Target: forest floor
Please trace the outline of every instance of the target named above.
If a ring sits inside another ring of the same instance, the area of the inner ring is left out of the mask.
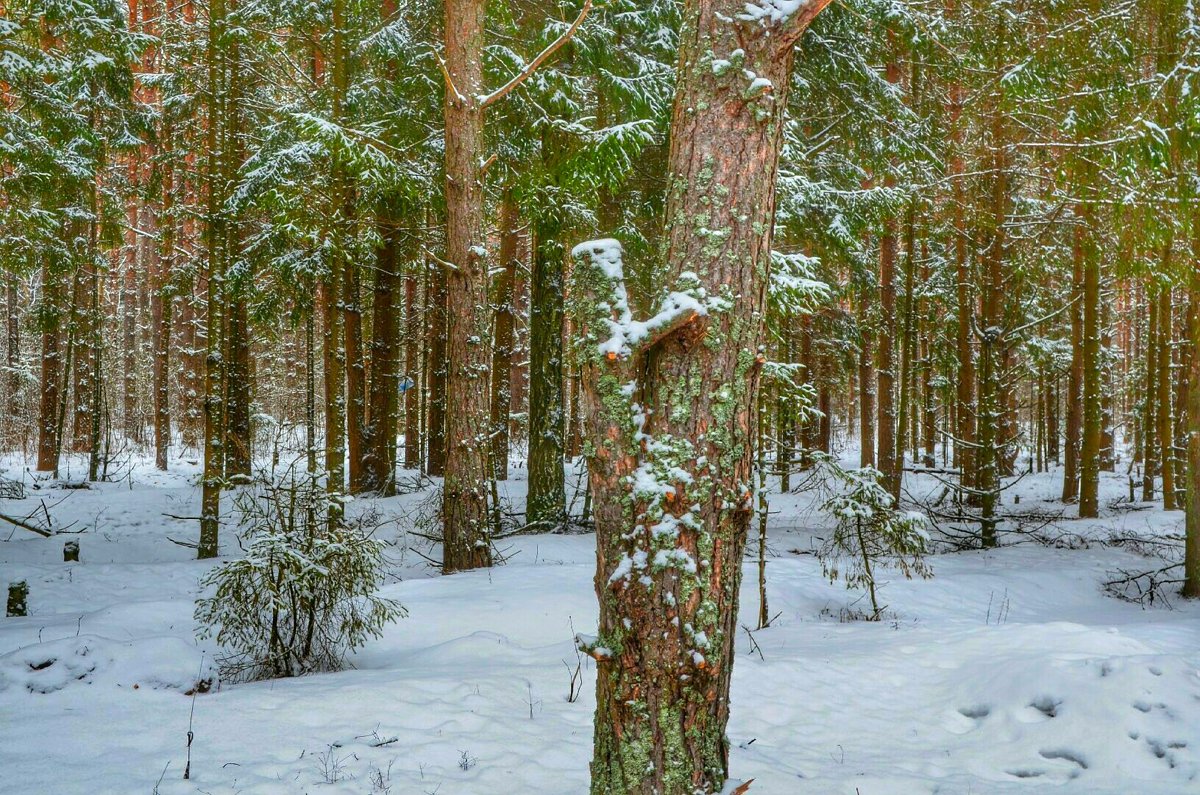
[[[0,522],[0,589],[21,578],[29,582],[29,617],[0,619],[0,793],[220,793],[569,794],[586,792],[596,671],[584,657],[578,699],[567,701],[574,667],[573,633],[596,631],[593,535],[518,536],[503,541],[503,566],[441,578],[420,555],[437,556],[437,547],[408,532],[431,490],[354,503],[355,510],[376,509],[385,520],[377,536],[389,542],[392,565],[384,595],[401,601],[409,613],[353,658],[353,670],[293,679],[231,685],[193,698],[183,694],[212,659],[212,649],[196,642],[192,614],[200,577],[212,566],[170,539],[195,542],[199,498],[195,463],[177,462],[168,474],[136,461],[120,481],[81,490],[34,482],[20,462],[8,460],[0,473],[26,481],[26,498],[0,501],[0,514],[24,516],[45,504],[55,526],[79,534],[45,538]],[[933,579],[909,581],[884,572],[884,622],[846,620],[862,607],[862,594],[827,582],[811,549],[825,531],[812,494],[772,495],[768,568],[771,627],[739,634],[729,730],[733,776],[754,780],[751,795],[980,795],[1037,792],[1167,795],[1200,792],[1200,603],[1134,604],[1108,596],[1101,585],[1117,571],[1158,569],[1163,562],[1102,541],[1116,536],[1182,533],[1183,514],[1121,502],[1129,491],[1123,475],[1105,475],[1102,520],[1074,520],[1074,508],[1040,531],[1058,543],[1038,543],[1029,534],[1004,534],[1002,549],[932,555]],[[1006,509],[1058,515],[1059,473],[1028,476],[1005,494]],[[753,544],[742,592],[742,624],[753,629],[758,605]],[[524,472],[518,468],[500,490],[517,511],[524,501]],[[907,479],[914,497],[936,496],[941,486],[926,475]],[[62,563],[63,541],[80,541],[81,563]],[[190,781],[183,781],[189,724],[193,731]],[[227,528],[222,552],[237,555],[238,545]],[[84,466],[73,460],[69,477],[80,478]]]

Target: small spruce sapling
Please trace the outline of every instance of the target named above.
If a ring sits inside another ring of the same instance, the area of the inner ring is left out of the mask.
[[[372,538],[362,519],[351,520],[339,511],[329,512],[330,501],[339,497],[327,493],[318,475],[288,473],[283,479],[242,493],[237,500],[246,552],[245,557],[225,562],[211,571],[201,582],[208,595],[197,602],[195,616],[202,638],[215,637],[222,650],[221,673],[233,679],[255,680],[342,669],[346,655],[381,634],[387,624],[407,614],[399,603],[375,595],[385,576],[384,543]]]
[[[836,519],[834,530],[817,552],[825,575],[833,582],[842,579],[848,588],[866,587],[871,603],[870,620],[879,621],[883,610],[878,601],[876,571],[879,566],[890,566],[910,579],[915,575],[926,579],[933,574],[924,558],[928,537],[926,519],[922,515],[898,510],[891,494],[881,485],[882,473],[872,468],[844,470],[827,460],[826,465],[832,472],[832,480],[841,488],[822,505],[822,511]]]

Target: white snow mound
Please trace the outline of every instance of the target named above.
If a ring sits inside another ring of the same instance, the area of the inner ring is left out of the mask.
[[[136,689],[171,689],[186,693],[207,692],[219,684],[215,666],[193,645],[177,637],[156,637],[127,641],[119,641],[93,635],[82,635],[30,645],[0,656],[0,692],[23,689],[31,693],[47,694],[81,685],[98,685]]]

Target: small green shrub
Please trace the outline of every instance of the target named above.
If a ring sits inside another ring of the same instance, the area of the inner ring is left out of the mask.
[[[235,680],[255,680],[342,669],[347,655],[381,633],[387,624],[407,614],[399,603],[376,595],[385,574],[384,543],[373,539],[363,520],[346,520],[337,497],[328,495],[317,477],[306,473],[243,491],[236,499],[246,556],[218,565],[200,582],[208,594],[197,602],[195,616],[202,638],[216,637],[223,676]]]
[[[927,578],[933,575],[924,558],[928,538],[926,518],[921,515],[897,510],[892,496],[880,483],[881,473],[872,468],[847,470],[831,465],[834,481],[841,488],[822,505],[822,511],[836,519],[834,531],[817,552],[824,572],[832,583],[842,578],[848,588],[866,588],[870,598],[872,610],[869,620],[879,620],[884,609],[878,602],[876,572],[877,566],[890,566],[911,579],[914,575]]]

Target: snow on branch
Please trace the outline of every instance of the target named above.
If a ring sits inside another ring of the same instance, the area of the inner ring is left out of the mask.
[[[679,275],[678,288],[665,294],[655,315],[644,321],[633,319],[624,279],[621,242],[613,239],[602,239],[582,243],[573,248],[572,257],[577,258],[589,257],[592,263],[609,283],[610,292],[606,299],[610,317],[606,321],[609,333],[599,344],[599,352],[609,360],[626,359],[639,350],[645,350],[695,320],[708,314],[704,292],[695,273],[688,271]]]
[[[504,97],[516,88],[535,72],[539,67],[572,38],[592,8],[592,0],[585,0],[583,7],[575,20],[567,30],[538,54],[525,68],[497,90],[480,98],[480,106],[485,109]]]
[[[738,18],[748,21],[769,21],[775,24],[782,23],[791,19],[799,12],[810,19],[826,6],[830,0],[757,0],[757,2],[746,2],[745,11]]]

